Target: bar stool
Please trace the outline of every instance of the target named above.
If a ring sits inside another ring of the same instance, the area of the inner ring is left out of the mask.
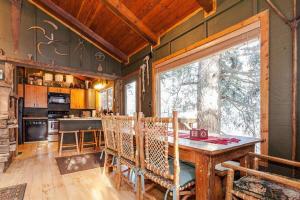
[[[77,152],[79,155],[79,151],[78,136],[78,132],[80,131],[59,131],[60,136],[59,149],[59,156],[60,156],[63,149],[63,148],[76,147]],[[65,133],[66,134],[74,134],[75,138],[75,140],[76,144],[64,144],[63,142]]]
[[[80,150],[82,153],[84,146],[89,146],[93,145],[96,150],[97,144],[97,131],[99,130],[95,129],[91,129],[87,130],[80,130]],[[87,133],[92,133],[93,139],[92,141],[85,141],[85,134]]]

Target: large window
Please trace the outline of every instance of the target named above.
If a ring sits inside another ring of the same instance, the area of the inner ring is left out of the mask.
[[[136,111],[136,107],[137,107],[136,103],[137,97],[137,82],[135,81],[133,81],[125,85],[125,114],[127,115],[131,115],[132,117]]]
[[[193,123],[193,127],[198,128],[206,128],[212,133],[232,135],[260,137],[261,130],[260,121],[261,123],[260,102],[260,75],[261,71],[260,52],[260,39],[258,34],[250,37],[246,36],[232,41],[226,41],[227,44],[222,43],[213,47],[213,50],[205,49],[206,52],[198,55],[204,55],[192,60],[190,59],[188,63],[183,63],[170,69],[159,72],[157,76],[157,103],[157,114],[163,117],[171,116],[173,110],[178,110],[180,118],[190,119]]]
[[[101,110],[103,110],[112,111],[113,105],[113,88],[109,88],[107,89],[106,89],[100,92],[101,106]]]

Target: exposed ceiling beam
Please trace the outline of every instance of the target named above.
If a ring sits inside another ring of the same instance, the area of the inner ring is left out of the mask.
[[[51,16],[69,28],[74,32],[94,45],[119,61],[127,63],[128,61],[128,56],[103,38],[84,25],[78,20],[70,14],[50,0],[29,0],[29,2],[30,2],[43,11],[47,14]]]
[[[210,13],[215,10],[216,6],[216,0],[198,0],[199,5],[203,8],[206,13]]]
[[[126,23],[136,32],[140,35],[146,40],[153,45],[157,45],[159,42],[159,37],[148,28],[140,19],[119,0],[101,0],[113,13]]]

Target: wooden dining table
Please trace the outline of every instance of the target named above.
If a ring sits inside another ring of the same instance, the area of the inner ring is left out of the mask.
[[[203,141],[199,141],[182,138],[179,138],[179,156],[180,160],[189,162],[195,164],[196,190],[196,200],[206,200],[215,199],[214,191],[215,181],[215,167],[217,164],[232,160],[238,160],[241,166],[248,166],[250,162],[247,153],[255,151],[255,144],[260,142],[263,140],[256,138],[249,137],[229,136],[222,136],[221,137],[231,138],[233,137],[240,140],[239,142],[234,142],[227,144],[218,144],[210,143]],[[169,153],[172,154],[174,149],[173,148],[173,137],[169,137]]]

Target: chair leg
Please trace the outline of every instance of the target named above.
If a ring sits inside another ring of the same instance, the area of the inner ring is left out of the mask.
[[[100,129],[99,133],[98,144],[99,149],[101,150],[102,140],[102,133]]]
[[[103,155],[105,152],[104,151],[106,150],[102,150],[100,157],[100,161],[101,159],[102,161]]]
[[[77,153],[79,154],[79,149],[78,138],[78,134],[79,133],[75,132],[75,136],[76,144]]]
[[[232,198],[233,181],[234,179],[234,171],[232,169],[228,169],[227,176],[226,192],[225,200],[231,200]]]
[[[119,190],[121,186],[122,178],[122,173],[121,166],[120,162],[118,162],[117,167],[117,190]]]
[[[82,131],[80,135],[81,137],[81,141],[80,146],[81,152],[83,152],[84,144],[85,133]]]
[[[60,143],[59,150],[59,156],[61,156],[62,149],[63,141],[64,133],[61,133]]]
[[[108,155],[105,151],[104,154],[105,152],[104,163],[103,173],[106,174],[106,171],[108,159]]]
[[[93,131],[94,139],[94,144],[95,142],[94,146],[94,150],[96,150],[97,146],[97,135],[96,131]]]

